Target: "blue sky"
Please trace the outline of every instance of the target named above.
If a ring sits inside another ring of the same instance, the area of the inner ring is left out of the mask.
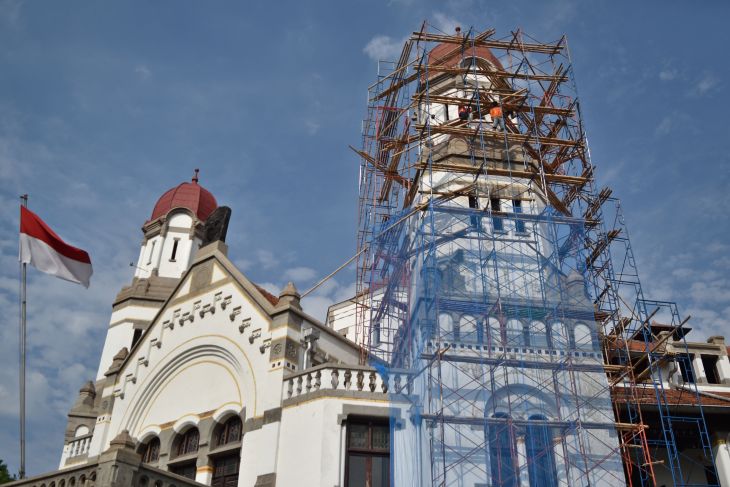
[[[726,89],[730,88],[728,60],[730,4],[720,1],[493,1],[489,0],[296,2],[90,1],[43,2],[0,0],[0,310],[0,457],[17,471],[17,232],[18,194],[30,193],[30,206],[67,240],[91,252],[95,271],[90,290],[29,271],[29,474],[55,469],[62,445],[65,416],[82,383],[94,377],[114,295],[130,280],[141,237],[140,229],[161,193],[191,176],[193,168],[201,167],[201,183],[233,210],[229,234],[230,256],[251,279],[275,290],[291,279],[303,290],[350,257],[355,250],[358,161],[346,146],[358,144],[368,85],[375,78],[377,58],[397,55],[401,41],[426,19],[441,30],[495,27],[499,37],[518,27],[546,42],[567,33],[599,185],[610,185],[622,201],[648,297],[678,301],[683,315],[691,314],[695,338],[728,333],[730,249],[727,209],[730,205],[730,158],[724,147],[730,138]],[[325,285],[304,307],[322,319],[327,305],[352,293],[354,272],[347,270]]]

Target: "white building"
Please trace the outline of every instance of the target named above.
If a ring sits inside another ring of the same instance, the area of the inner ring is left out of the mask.
[[[187,477],[207,486],[298,486],[347,485],[346,476],[359,476],[370,462],[388,462],[388,386],[374,369],[359,365],[361,352],[356,344],[302,311],[297,290],[290,282],[277,298],[251,282],[229,261],[224,241],[205,242],[206,221],[217,207],[216,199],[194,179],[163,194],[143,228],[144,237],[131,285],[122,289],[115,300],[96,379],[83,387],[70,414],[60,466],[66,485],[95,477],[99,485],[110,485],[103,466],[105,455],[133,444],[139,464],[130,468],[128,481],[136,485],[179,485]]]
[[[414,177],[412,198],[404,208],[403,239],[373,238],[373,262],[387,254],[403,266],[349,300],[331,306],[324,324],[303,312],[296,288],[291,282],[275,297],[251,281],[230,262],[224,241],[229,213],[195,178],[163,193],[143,227],[143,239],[132,281],[115,299],[96,378],[83,386],[70,414],[58,471],[16,483],[36,487],[97,486],[292,486],[363,487],[447,485],[465,487],[614,487],[643,481],[623,463],[619,435],[636,430],[628,400],[610,394],[640,388],[647,415],[656,467],[656,485],[674,480],[658,466],[680,455],[662,448],[660,435],[663,410],[697,415],[697,405],[704,401],[712,431],[718,479],[707,479],[714,466],[703,457],[711,438],[696,438],[691,427],[672,426],[677,448],[687,453],[678,463],[687,474],[682,482],[729,485],[730,471],[726,409],[730,403],[730,364],[724,340],[716,336],[706,344],[681,344],[685,330],[653,324],[654,341],[669,350],[658,374],[670,404],[651,404],[656,386],[641,368],[639,387],[619,378],[611,389],[597,321],[597,310],[586,289],[584,242],[571,234],[574,223],[545,211],[554,203],[530,169],[539,161],[525,151],[517,128],[508,134],[489,129],[492,120],[483,106],[462,119],[457,113],[465,104],[489,102],[511,94],[484,74],[454,75],[467,66],[487,73],[504,69],[488,48],[456,49],[445,43],[429,52],[427,63],[436,74],[413,78],[434,102],[419,102],[408,117],[435,132],[423,138],[412,162],[429,177]],[[645,345],[633,337],[626,351],[640,362]],[[396,256],[394,241],[404,244]],[[515,115],[506,123],[520,125]]]

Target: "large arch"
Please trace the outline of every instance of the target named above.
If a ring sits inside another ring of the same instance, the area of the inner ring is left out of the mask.
[[[245,353],[239,344],[221,335],[207,335],[196,337],[179,345],[160,360],[154,369],[146,375],[128,400],[129,404],[123,410],[115,430],[127,429],[134,436],[153,431],[160,422],[159,411],[164,409],[167,419],[179,421],[190,415],[192,411],[201,411],[217,409],[226,404],[233,404],[240,410],[245,402],[255,414],[256,408],[256,380],[253,368]],[[206,394],[196,393],[196,387],[201,388],[210,387],[210,373],[215,374],[218,379],[215,389]],[[170,402],[164,399],[171,394],[185,399]],[[122,408],[118,402],[115,406],[115,412]],[[183,395],[177,389],[183,389]]]

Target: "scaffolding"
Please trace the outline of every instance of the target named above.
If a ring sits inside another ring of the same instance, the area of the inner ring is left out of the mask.
[[[406,41],[398,62],[380,62],[377,81],[369,87],[367,116],[363,123],[360,159],[356,334],[364,345],[362,357],[396,380],[391,394],[391,485],[488,486],[654,486],[658,477],[673,479],[675,485],[717,485],[712,483],[688,483],[684,470],[688,461],[712,470],[712,451],[696,386],[700,416],[677,415],[665,398],[666,364],[673,359],[650,329],[661,315],[672,336],[684,325],[674,304],[645,300],[619,203],[608,189],[599,190],[595,184],[566,38],[550,43],[538,42],[519,30],[499,39],[493,31],[444,34],[425,24]],[[683,460],[672,434],[678,422],[696,429],[702,455]],[[649,396],[660,417],[659,431],[650,433],[641,413]]]

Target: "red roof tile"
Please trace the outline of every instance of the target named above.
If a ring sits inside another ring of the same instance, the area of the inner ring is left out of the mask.
[[[150,217],[150,221],[154,220],[165,215],[171,210],[175,208],[186,208],[193,212],[199,220],[205,221],[210,214],[217,208],[217,203],[215,197],[207,190],[194,181],[192,182],[185,182],[169,190],[162,195],[157,202]]]
[[[487,60],[496,68],[502,70],[504,69],[499,60],[494,55],[489,48],[481,46],[465,46],[463,50],[457,48],[456,44],[446,43],[442,43],[433,48],[429,54],[428,61],[429,65],[445,65],[449,67],[454,67],[459,65],[463,59],[473,57],[482,58]],[[455,52],[447,56],[448,52],[456,50]]]
[[[664,389],[664,392],[667,404],[671,406],[694,406],[698,405],[698,395],[688,390],[676,389]],[[730,392],[712,392],[713,395],[727,397],[728,401],[703,395],[699,395],[702,406],[713,406],[730,407]],[[635,388],[635,394],[637,398],[637,402],[641,404],[656,404],[656,394],[653,386]],[[615,387],[612,394],[615,402],[624,403],[634,399],[630,399],[629,389],[622,387]]]
[[[278,304],[279,300],[277,297],[267,291],[263,288],[255,284],[254,285],[257,289],[264,297],[268,301],[273,305],[275,306]]]

